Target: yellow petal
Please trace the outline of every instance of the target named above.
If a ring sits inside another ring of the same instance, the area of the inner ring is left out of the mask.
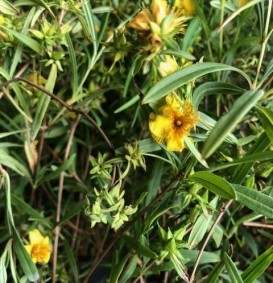
[[[149,23],[147,19],[149,18],[149,11],[146,10],[148,9],[144,9],[144,10],[137,14],[135,18],[128,24],[128,28],[129,27],[139,30],[144,31],[148,31],[150,28]]]
[[[29,232],[29,240],[31,245],[40,244],[42,241],[43,243],[44,238],[38,229],[35,229]]]
[[[182,137],[172,137],[166,140],[166,147],[168,151],[176,151],[181,152],[184,148],[185,147],[184,142]]]
[[[156,23],[160,25],[163,19],[166,17],[168,9],[167,1],[165,0],[153,0],[151,4],[150,8],[154,15],[156,20]]]
[[[151,132],[156,138],[163,139],[165,138],[168,132],[168,129],[170,129],[172,122],[172,121],[169,117],[165,117],[161,115],[150,114],[149,128]]]
[[[50,257],[50,253],[47,253],[44,257],[43,263],[45,263],[45,264],[49,262]]]
[[[183,104],[182,100],[179,98],[177,94],[173,93],[166,96],[166,102],[169,107],[179,109],[177,108],[181,108]]]
[[[171,55],[166,55],[166,60],[161,62],[158,69],[162,77],[164,77],[178,70],[179,68],[179,67],[174,57],[170,56]]]

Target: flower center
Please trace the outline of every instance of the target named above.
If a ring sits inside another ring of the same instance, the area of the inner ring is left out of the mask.
[[[43,263],[47,257],[51,250],[49,246],[50,245],[42,244],[37,244],[33,246],[31,251],[31,255],[34,260],[35,258],[38,263]]]
[[[174,123],[176,127],[181,127],[182,125],[182,124],[181,120],[175,120],[175,123]]]

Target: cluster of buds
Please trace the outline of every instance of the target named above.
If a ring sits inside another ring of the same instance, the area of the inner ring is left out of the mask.
[[[110,224],[115,231],[119,229],[125,222],[129,220],[129,217],[137,211],[137,207],[134,207],[130,205],[128,206],[125,205],[124,195],[125,191],[121,189],[121,181],[117,185],[110,189],[106,188],[103,189],[99,192],[95,187],[94,190],[96,197],[96,199],[93,205],[90,205],[90,202],[87,198],[87,206],[85,210],[86,215],[89,217],[91,224],[91,229],[98,223]]]
[[[60,62],[63,58],[64,57],[64,53],[61,49],[60,51],[60,46],[63,45],[67,46],[65,35],[70,32],[72,28],[69,24],[65,24],[60,26],[57,22],[53,23],[49,23],[44,17],[41,24],[41,28],[38,30],[34,29],[30,29],[30,31],[40,42],[44,48],[50,59],[46,61],[46,66],[48,66],[54,63],[55,63],[60,71],[62,71],[63,70]]]

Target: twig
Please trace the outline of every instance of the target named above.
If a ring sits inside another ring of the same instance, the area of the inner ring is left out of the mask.
[[[263,223],[251,222],[244,222],[243,224],[244,226],[257,227],[271,229],[273,229],[273,225]]]
[[[102,129],[99,127],[94,119],[83,111],[79,109],[76,109],[68,104],[58,97],[44,88],[28,80],[21,77],[16,77],[12,79],[5,82],[0,85],[0,90],[6,87],[10,84],[14,82],[21,81],[26,83],[34,87],[50,97],[64,107],[69,111],[77,114],[82,116],[90,122],[98,131],[102,136],[105,141],[113,153],[115,152],[115,149],[112,143],[108,138]]]
[[[195,276],[196,271],[202,255],[207,244],[211,237],[214,230],[220,221],[226,211],[233,202],[233,200],[229,200],[228,202],[221,207],[220,212],[217,218],[213,224],[202,246],[198,254],[189,282],[191,283],[194,282]]]
[[[53,260],[53,266],[52,283],[56,283],[56,271],[57,265],[58,249],[58,245],[60,233],[60,228],[59,224],[61,216],[62,200],[63,191],[64,179],[64,173],[63,171],[60,175],[59,181],[58,196],[57,208],[56,217],[56,226],[54,230],[55,237],[54,238]],[[73,145],[73,140],[76,128],[80,120],[81,116],[82,115],[78,115],[78,116],[74,123],[72,124],[70,133],[66,148],[65,154],[64,157],[64,162],[68,159],[72,145]]]

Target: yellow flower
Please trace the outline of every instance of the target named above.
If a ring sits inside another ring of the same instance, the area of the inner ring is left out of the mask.
[[[166,0],[153,0],[149,8],[145,8],[138,13],[135,17],[127,26],[140,31],[146,40],[151,41],[151,45],[149,45],[147,49],[151,49],[161,45],[163,40],[165,36],[173,36],[179,32],[184,32],[185,23],[187,19],[180,8],[176,7],[171,7],[168,5]]]
[[[195,4],[193,0],[175,0],[174,6],[180,8],[183,12],[184,15],[189,15],[187,16],[194,15],[196,11],[196,9]]]
[[[166,97],[166,104],[162,106],[159,110],[159,114],[150,113],[149,128],[153,138],[158,143],[165,143],[167,150],[172,151],[182,151],[185,146],[184,141],[184,137],[189,136],[190,130],[195,126],[199,119],[196,111],[193,110],[192,101],[183,101],[175,94],[171,94]]]
[[[176,71],[180,68],[179,67],[174,57],[170,56],[171,55],[166,55],[165,60],[161,62],[160,63],[158,69],[161,76],[163,77],[167,76]]]
[[[35,229],[29,232],[29,240],[30,244],[29,245],[25,245],[25,247],[27,251],[30,255],[34,263],[39,263],[44,264],[48,263],[52,249],[52,247],[50,243],[49,242],[49,238],[47,237],[43,237],[39,230]]]

